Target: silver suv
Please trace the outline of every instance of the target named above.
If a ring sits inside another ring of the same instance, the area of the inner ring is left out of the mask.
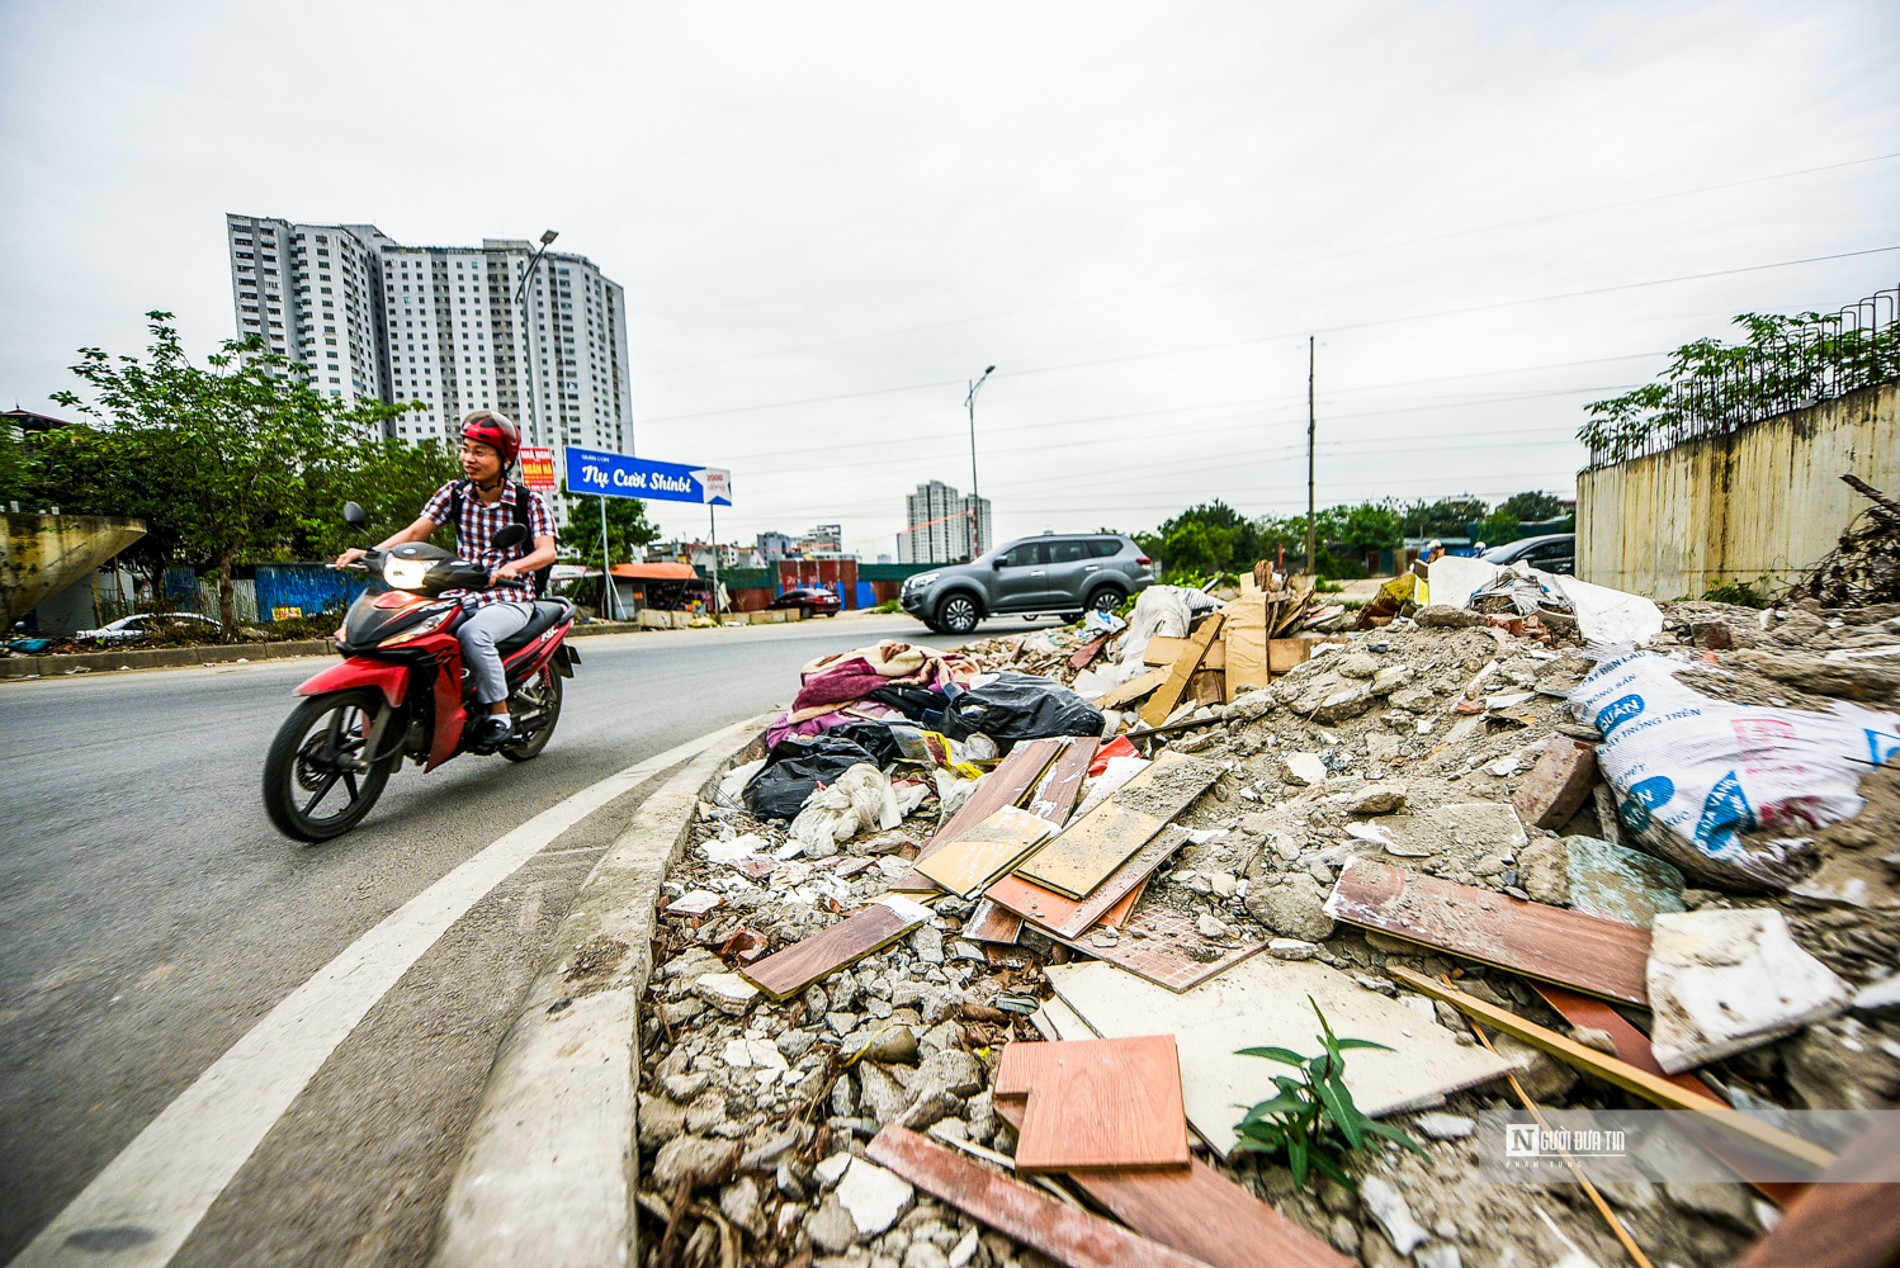
[[[1109,534],[1068,535],[1051,533],[1010,542],[967,563],[935,568],[908,578],[901,591],[901,607],[937,632],[967,634],[988,616],[1057,614],[1073,620],[1089,609],[1111,611],[1155,580],[1150,560],[1128,536]]]

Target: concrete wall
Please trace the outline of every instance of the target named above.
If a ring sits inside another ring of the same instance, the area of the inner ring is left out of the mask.
[[[144,535],[146,526],[139,520],[89,516],[10,513],[2,517],[4,531],[0,533],[0,598],[4,598],[5,622],[8,626],[38,606],[42,601],[88,579],[95,569]]]
[[[1900,384],[1888,383],[1754,424],[1730,436],[1692,442],[1668,451],[1581,474],[1578,485],[1578,575],[1588,581],[1663,599],[1701,596],[1710,586],[1724,582],[1788,583],[1833,549],[1845,528],[1868,504],[1839,478],[1850,473],[1889,493],[1900,493]]]

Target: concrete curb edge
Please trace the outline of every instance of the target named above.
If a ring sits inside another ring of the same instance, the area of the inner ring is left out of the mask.
[[[769,715],[726,727],[648,796],[590,874],[557,932],[551,951],[498,1050],[441,1215],[432,1263],[447,1268],[481,1265],[625,1265],[636,1257],[638,1162],[635,1121],[640,1063],[638,1009],[652,972],[651,951],[660,887],[683,850],[703,793],[760,742]]]

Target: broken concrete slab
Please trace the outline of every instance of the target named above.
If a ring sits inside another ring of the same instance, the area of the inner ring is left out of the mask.
[[[1245,961],[1187,991],[1176,994],[1103,962],[1086,962],[1052,967],[1046,972],[1059,997],[1087,1026],[1107,1038],[1174,1033],[1180,1053],[1183,1095],[1190,1126],[1224,1158],[1239,1139],[1234,1129],[1246,1106],[1275,1095],[1274,1076],[1285,1070],[1262,1059],[1237,1055],[1237,1048],[1267,1045],[1317,1053],[1318,1024],[1307,998],[1315,999],[1337,1034],[1386,1042],[1396,1051],[1355,1051],[1345,1079],[1357,1106],[1374,1116],[1437,1104],[1445,1094],[1494,1079],[1512,1068],[1510,1062],[1484,1050],[1460,1044],[1455,1035],[1402,1002],[1361,988],[1349,976],[1318,962],[1270,961],[1263,957]]]
[[[875,1236],[889,1229],[914,1200],[915,1190],[910,1183],[882,1167],[854,1156],[837,1184],[835,1196],[852,1219],[860,1238]]]
[[[1587,836],[1564,837],[1568,902],[1575,909],[1592,915],[1642,927],[1650,927],[1658,914],[1683,912],[1684,875],[1671,864],[1655,856]]]
[[[1835,974],[1796,943],[1782,913],[1772,909],[1705,909],[1693,912],[1660,914],[1654,921],[1647,977],[1654,1022],[1651,1048],[1664,1071],[1675,1074],[1772,1040],[1845,1010],[1849,989]]]

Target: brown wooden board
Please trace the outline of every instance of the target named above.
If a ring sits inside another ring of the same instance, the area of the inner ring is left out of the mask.
[[[1139,712],[1141,721],[1152,727],[1163,724],[1180,702],[1189,685],[1193,673],[1198,669],[1210,646],[1219,634],[1224,619],[1219,612],[1204,617],[1199,628],[1193,631],[1188,638],[1188,646],[1172,665],[1165,680]]]
[[[1173,1035],[1063,1042],[1006,1044],[994,1085],[995,1096],[1027,1096],[1024,1123],[1014,1152],[1018,1173],[1089,1171],[1114,1167],[1186,1167],[1189,1153],[1178,1056]]]
[[[1893,1182],[1900,1179],[1894,1165],[1900,1158],[1900,1142],[1892,1125],[1882,1122],[1848,1147],[1823,1182],[1810,1186],[1802,1197],[1790,1205],[1775,1228],[1737,1263],[1737,1268],[1889,1268],[1900,1263],[1900,1196]],[[1853,1183],[1855,1178],[1868,1178],[1871,1182]]]
[[[894,894],[869,905],[831,927],[739,970],[740,974],[778,1001],[797,994],[807,986],[881,948],[926,922],[932,914],[926,907]]]
[[[1069,1268],[1205,1268],[1204,1262],[1145,1238],[1106,1219],[1073,1208],[1022,1183],[997,1174],[894,1123],[884,1127],[866,1148],[870,1160],[887,1168],[920,1189],[991,1228]]]
[[[1069,741],[1051,764],[1046,775],[1032,793],[1025,809],[1060,828],[1065,825],[1074,809],[1082,787],[1100,744],[1098,738],[1084,737]]]
[[[1102,803],[1073,822],[1017,872],[1027,880],[1077,900],[1085,897],[1212,785],[1222,772],[1221,767],[1210,761],[1172,752],[1163,754]]]
[[[1170,670],[1165,667],[1150,670],[1120,685],[1092,702],[1099,709],[1119,709],[1161,686],[1169,678]]]
[[[1163,830],[1136,851],[1081,901],[1056,893],[1014,874],[1002,877],[987,889],[985,897],[1060,937],[1077,938],[1123,903],[1164,861],[1187,843],[1187,830],[1170,827]]]
[[[1324,910],[1340,920],[1587,993],[1636,1004],[1647,1004],[1646,969],[1651,939],[1648,930],[1490,891],[1436,879],[1368,859],[1355,859],[1344,869]]]
[[[1072,668],[1079,670],[1086,668],[1096,659],[1113,635],[1101,635],[1082,644],[1071,657],[1069,663]]]
[[[980,822],[961,829],[958,835],[916,862],[916,870],[950,893],[971,898],[1036,850],[1055,829],[1048,820],[1013,806],[1004,806]]]
[[[1353,1262],[1197,1158],[1186,1168],[1109,1169],[1073,1176],[1074,1182],[1089,1197],[1140,1234],[1218,1268],[1257,1268],[1264,1263],[1279,1268],[1349,1268]],[[997,1096],[994,1105],[996,1115],[1020,1130],[1024,1111],[1022,1098]]]
[[[954,839],[959,831],[982,821],[997,809],[1020,804],[1063,745],[1059,739],[1038,739],[1017,745],[977,786],[968,799],[930,841],[921,848],[914,862],[928,858],[940,845]],[[908,892],[935,892],[938,887],[914,868],[892,885],[893,889]]]
[[[1171,668],[1176,659],[1188,648],[1190,640],[1185,637],[1156,635],[1152,637],[1144,653],[1144,663],[1149,666]],[[1218,640],[1210,645],[1201,663],[1201,668],[1205,670],[1225,669],[1226,665],[1225,640]]]
[[[1193,918],[1152,901],[1134,908],[1118,928],[1123,936],[1110,946],[1095,941],[1056,936],[1056,940],[1089,956],[1118,965],[1144,979],[1178,993],[1190,989],[1266,948],[1268,939],[1242,936],[1227,943],[1202,936]]]
[[[973,910],[962,931],[963,937],[975,941],[1007,945],[1016,943],[1023,922],[1019,915],[985,899]]]

